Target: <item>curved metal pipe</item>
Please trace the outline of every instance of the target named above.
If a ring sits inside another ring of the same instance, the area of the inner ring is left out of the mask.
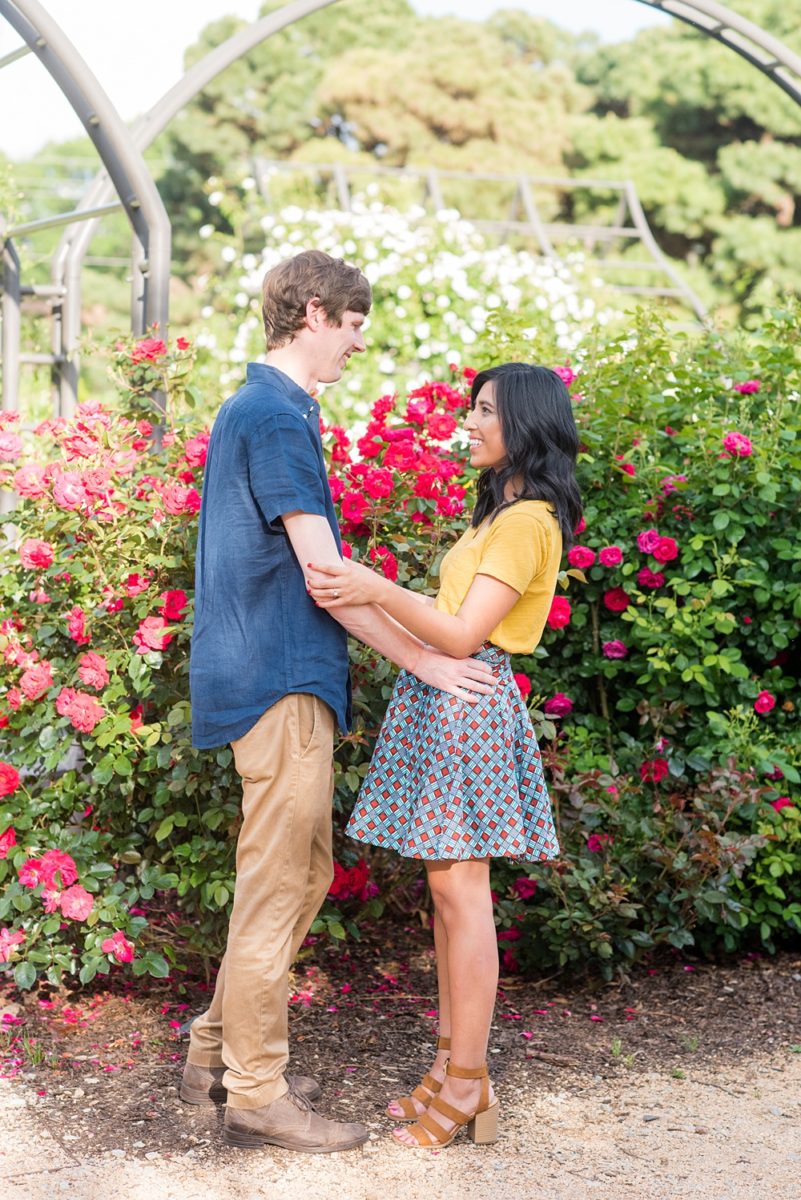
[[[142,294],[134,297],[134,309],[139,309],[143,325],[158,324],[161,331],[166,334],[169,312],[169,287],[171,256],[171,230],[169,218],[150,172],[130,133],[99,83],[73,45],[38,0],[0,0],[0,13],[17,31],[57,84],[86,129],[108,173],[110,194],[118,193],[133,230],[134,242],[142,261],[137,264],[145,273]]]
[[[282,8],[241,29],[197,63],[142,117],[135,123],[131,131],[133,142],[140,151],[145,150],[165,128],[177,113],[214,78],[241,57],[271,36],[306,16],[332,4],[338,0],[295,0]],[[80,290],[83,261],[98,225],[98,220],[89,220],[72,227],[63,234],[52,261],[51,276],[54,283],[65,288],[65,299],[60,318],[55,327],[53,350],[73,361],[80,332]],[[106,202],[114,191],[105,172],[99,172],[78,204],[78,209],[90,209]],[[73,372],[62,380],[62,404],[69,405],[77,380],[77,374]]]

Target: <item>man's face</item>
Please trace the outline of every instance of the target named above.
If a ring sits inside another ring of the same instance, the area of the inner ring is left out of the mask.
[[[365,350],[366,346],[362,329],[365,319],[365,315],[357,311],[345,310],[340,325],[323,320],[315,331],[315,347],[317,363],[317,380],[321,383],[333,383],[340,379],[351,355]]]

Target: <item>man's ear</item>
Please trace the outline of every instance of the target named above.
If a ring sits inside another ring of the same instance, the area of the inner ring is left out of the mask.
[[[325,312],[318,297],[313,297],[307,302],[306,309],[306,325],[310,330],[315,331],[322,326],[325,321]]]

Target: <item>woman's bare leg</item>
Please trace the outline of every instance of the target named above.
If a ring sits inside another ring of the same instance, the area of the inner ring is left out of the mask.
[[[488,1037],[497,991],[498,969],[498,950],[489,880],[489,860],[470,860],[463,862],[437,862],[428,864],[428,878],[436,911],[435,936],[438,958],[443,947],[445,955],[452,1062],[461,1067],[478,1067],[486,1061]],[[440,1096],[444,1101],[465,1112],[472,1112],[478,1104],[481,1081],[446,1076]],[[394,1132],[398,1139],[410,1145],[417,1144],[407,1129]],[[436,1120],[447,1130],[453,1124],[439,1113]]]

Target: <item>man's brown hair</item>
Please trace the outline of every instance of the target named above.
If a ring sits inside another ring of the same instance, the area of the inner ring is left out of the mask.
[[[369,282],[358,269],[321,251],[309,250],[281,262],[267,272],[262,283],[262,310],[268,351],[286,345],[305,324],[307,303],[317,297],[329,323],[340,324],[346,310],[368,314],[372,299]]]

